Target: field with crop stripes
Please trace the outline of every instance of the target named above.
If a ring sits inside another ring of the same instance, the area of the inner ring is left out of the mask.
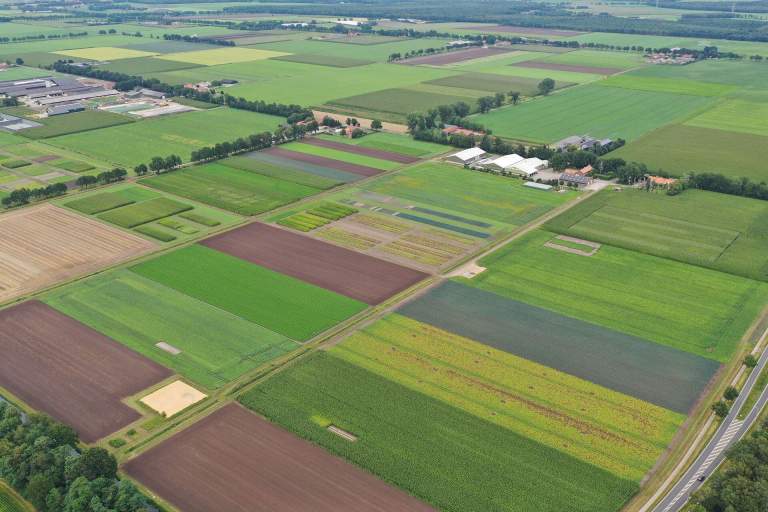
[[[563,512],[614,512],[638,489],[636,484],[550,448],[439,400],[413,390],[346,361],[333,349],[329,352],[319,351],[246,393],[240,402],[276,423],[326,448],[445,511],[460,512],[471,510]],[[352,443],[327,431],[331,424],[358,436],[358,441]]]

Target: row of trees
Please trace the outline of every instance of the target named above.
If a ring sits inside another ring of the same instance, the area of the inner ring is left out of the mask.
[[[184,35],[171,33],[167,33],[162,36],[164,40],[177,41],[182,41],[192,43],[210,44],[224,46],[235,46],[235,42],[232,40],[208,38],[200,38],[196,36]]]
[[[48,185],[44,187],[30,189],[28,188],[21,188],[13,191],[7,196],[0,201],[4,207],[8,208],[28,204],[31,202],[50,198],[60,196],[67,192],[67,186],[63,183],[57,183]]]
[[[109,171],[102,172],[95,176],[91,175],[86,175],[78,177],[75,184],[82,189],[85,189],[91,186],[107,184],[123,181],[127,175],[127,171],[122,168],[116,168]]]
[[[232,142],[223,142],[211,147],[205,147],[192,152],[191,160],[194,162],[199,162],[225,158],[231,154],[246,151],[264,149],[272,146],[274,135],[268,131],[251,135],[246,138],[239,138]]]
[[[150,161],[148,165],[142,163],[134,167],[134,171],[137,176],[143,176],[149,173],[159,174],[165,171],[171,170],[181,165],[183,162],[180,156],[173,154],[166,157],[155,156]]]
[[[88,35],[88,32],[75,32],[55,34],[45,34],[11,37],[0,37],[0,43],[14,43],[28,41],[46,40],[57,39],[70,38],[83,37]]]
[[[78,435],[69,427],[57,422],[46,416],[35,414],[26,416],[10,404],[0,401],[0,477],[7,482],[23,496],[40,512],[148,512],[156,509],[153,503],[139,492],[132,483],[117,479],[117,463],[113,456],[102,448],[88,448],[82,451],[77,451]]]

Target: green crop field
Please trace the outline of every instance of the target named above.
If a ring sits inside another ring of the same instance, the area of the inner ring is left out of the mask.
[[[138,58],[122,59],[99,67],[99,69],[131,75],[145,76],[145,74],[171,71],[199,67],[199,65],[186,62],[179,62],[151,57],[140,57]]]
[[[288,167],[277,165],[248,156],[234,156],[221,161],[219,163],[229,167],[258,174],[267,177],[275,178],[307,187],[319,189],[326,189],[331,188],[341,183],[341,181],[313,174]]]
[[[547,223],[547,228],[553,231],[715,269],[760,280],[768,280],[768,205],[763,201],[697,190],[688,190],[676,196],[634,190],[624,190],[620,193],[602,192],[575,206]]]
[[[290,143],[280,147],[285,149],[298,152],[346,162],[382,170],[392,170],[402,166],[403,164],[368,156],[309,144],[295,143]]]
[[[544,245],[555,235],[544,230],[532,232],[479,261],[487,270],[470,280],[462,279],[466,284],[573,317],[723,362],[732,356],[740,339],[768,299],[768,284],[728,274],[605,245],[594,256],[588,257],[555,250]]]
[[[616,52],[608,51],[586,50],[577,50],[550,56],[546,56],[538,60],[542,62],[581,66],[606,67],[620,69],[629,69],[642,66],[644,62],[642,55],[638,53]]]
[[[614,512],[638,489],[636,484],[538,443],[493,423],[347,362],[337,355],[338,348],[328,352],[318,351],[251,390],[240,398],[241,402],[276,423],[345,458],[444,511],[461,512],[472,510],[562,512]],[[334,425],[359,437],[353,444],[328,431],[328,425]]]
[[[358,59],[348,57],[330,56],[319,54],[293,54],[273,58],[277,60],[307,64],[340,68],[356,67],[371,64],[375,61],[370,60]]]
[[[768,171],[764,163],[768,160],[768,137],[759,135],[692,126],[685,124],[674,124],[657,129],[611,153],[612,157],[644,163],[651,169],[661,169],[672,174],[683,175],[690,172],[711,172],[723,174],[733,177],[747,177],[757,182],[768,180]],[[705,114],[704,123],[709,118]]]
[[[131,269],[139,274],[295,340],[305,341],[366,308],[365,304],[254,264],[199,245],[193,245],[138,265]]]
[[[235,168],[219,163],[212,163],[191,167],[141,180],[144,185],[244,215],[254,215],[317,193],[321,190],[290,182]]]
[[[426,83],[440,86],[473,89],[483,91],[490,93],[501,92],[506,94],[511,91],[516,91],[525,96],[533,96],[537,94],[540,80],[532,78],[517,77],[506,75],[501,75],[486,73],[469,73],[433,80]],[[573,85],[573,83],[558,81],[555,86],[558,89]]]
[[[125,48],[107,47],[94,47],[89,48],[62,50],[54,52],[67,57],[72,57],[76,59],[84,59],[96,61],[109,61],[129,58],[150,57],[155,53]]]
[[[133,199],[126,198],[118,193],[108,192],[103,192],[78,199],[65,203],[65,206],[86,214],[92,215],[130,204],[134,203]]]
[[[634,90],[590,85],[571,89],[545,97],[541,97],[513,107],[507,107],[473,118],[499,136],[536,142],[553,142],[572,135],[587,133],[596,137],[620,137],[630,141],[658,127],[687,117],[710,104],[712,99],[706,97]]]
[[[193,209],[193,206],[165,197],[160,197],[135,204],[131,204],[110,210],[99,215],[100,219],[125,228],[130,228],[138,226],[182,212]]]
[[[83,132],[132,123],[132,119],[123,115],[97,110],[86,110],[86,111],[44,118],[35,121],[43,124],[43,126],[21,130],[19,134],[32,139],[45,139],[70,134],[77,134]],[[84,137],[90,137],[94,134],[89,134]]]
[[[683,79],[703,82],[724,84],[753,89],[763,89],[768,77],[768,67],[759,65],[749,62],[738,62],[714,59],[709,59],[684,66],[650,66],[630,72],[627,76],[649,77],[679,79]]]
[[[171,289],[127,270],[123,270],[60,289],[44,298],[46,303],[140,353],[176,371],[183,376],[208,389],[214,389],[258,366],[297,347],[296,343],[285,337],[225,311]],[[160,340],[181,351],[177,356],[156,346]]]
[[[365,189],[372,192],[394,196],[473,216],[481,216],[495,221],[513,225],[521,225],[531,221],[572,198],[575,194],[561,194],[524,187],[522,181],[470,171],[457,166],[430,162],[421,164],[398,173],[382,177],[366,185]]]
[[[630,480],[640,481],[658,458],[684,420],[684,416],[619,393],[429,325],[395,314],[387,317],[355,334],[334,350],[336,356],[409,388],[442,401],[469,413]]]
[[[361,138],[353,139],[344,137],[330,136],[320,136],[328,140],[356,145],[362,147],[387,151],[415,157],[425,157],[437,155],[451,150],[443,145],[413,139],[408,136],[385,132],[377,132]]]
[[[256,61],[284,55],[284,53],[265,50],[240,47],[226,47],[222,48],[207,49],[195,51],[187,51],[156,56],[159,59],[208,66]]]
[[[129,167],[148,162],[155,156],[165,157],[171,154],[177,154],[185,161],[189,161],[191,152],[205,146],[211,146],[219,142],[229,141],[263,131],[272,131],[285,119],[278,117],[227,108],[212,109],[160,117],[85,133],[72,134],[46,140],[50,144],[94,156],[106,161]]]
[[[734,99],[723,101],[699,115],[686,121],[684,125],[758,135],[768,137],[768,103],[746,101]]]
[[[429,109],[443,105],[452,104],[462,101],[471,105],[475,104],[474,98],[458,95],[436,94],[413,89],[399,88],[381,90],[364,94],[336,99],[327,103],[331,106],[339,109],[357,112],[377,112],[397,115],[393,119],[404,118],[406,114],[413,112],[425,112]]]
[[[700,96],[722,96],[735,88],[730,85],[717,83],[696,81],[679,78],[664,78],[640,76],[635,76],[627,74],[614,76],[602,81],[598,82],[601,85],[626,89]]]

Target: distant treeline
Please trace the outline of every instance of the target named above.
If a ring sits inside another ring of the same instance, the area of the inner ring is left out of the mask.
[[[82,37],[89,35],[87,31],[75,32],[55,34],[46,34],[11,37],[0,37],[0,43],[13,43],[29,41],[45,40],[71,38]]]
[[[235,42],[231,40],[208,38],[202,38],[195,36],[175,34],[163,34],[163,39],[171,41],[182,41],[192,43],[198,43],[225,46],[235,46]]]

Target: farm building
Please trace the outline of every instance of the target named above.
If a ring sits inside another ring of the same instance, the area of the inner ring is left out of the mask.
[[[524,160],[522,156],[515,154],[510,154],[493,159],[489,159],[479,162],[485,169],[498,172],[507,171],[516,164]]]
[[[476,147],[472,147],[454,154],[446,158],[447,161],[464,165],[472,164],[482,159],[486,152],[480,148]]]
[[[564,171],[565,174],[571,175],[575,175],[584,176],[589,175],[593,170],[593,168],[590,164],[580,169],[570,168],[566,168]]]
[[[584,135],[580,136],[573,136],[567,137],[555,143],[554,146],[556,150],[563,151],[567,150],[572,147],[582,150],[591,150],[598,146],[604,147],[612,144],[613,140],[609,138],[597,139],[588,135]]]
[[[442,131],[443,134],[448,135],[452,135],[475,136],[482,136],[486,133],[483,132],[475,131],[453,125],[447,125]]]
[[[562,184],[574,186],[579,187],[583,187],[587,186],[593,182],[592,176],[584,175],[574,175],[565,173],[561,173],[559,180]]]
[[[667,178],[658,176],[648,175],[647,178],[649,185],[654,188],[668,188],[678,183],[679,180],[672,178]]]
[[[531,188],[539,190],[550,190],[553,188],[552,186],[547,184],[529,181],[524,183],[525,188],[526,187]]]
[[[529,177],[535,174],[540,170],[545,169],[548,165],[548,161],[534,157],[534,158],[523,159],[509,167],[506,171]]]
[[[67,104],[51,106],[46,109],[46,112],[49,117],[52,116],[61,115],[76,112],[80,112],[85,110],[85,105],[79,102]]]

